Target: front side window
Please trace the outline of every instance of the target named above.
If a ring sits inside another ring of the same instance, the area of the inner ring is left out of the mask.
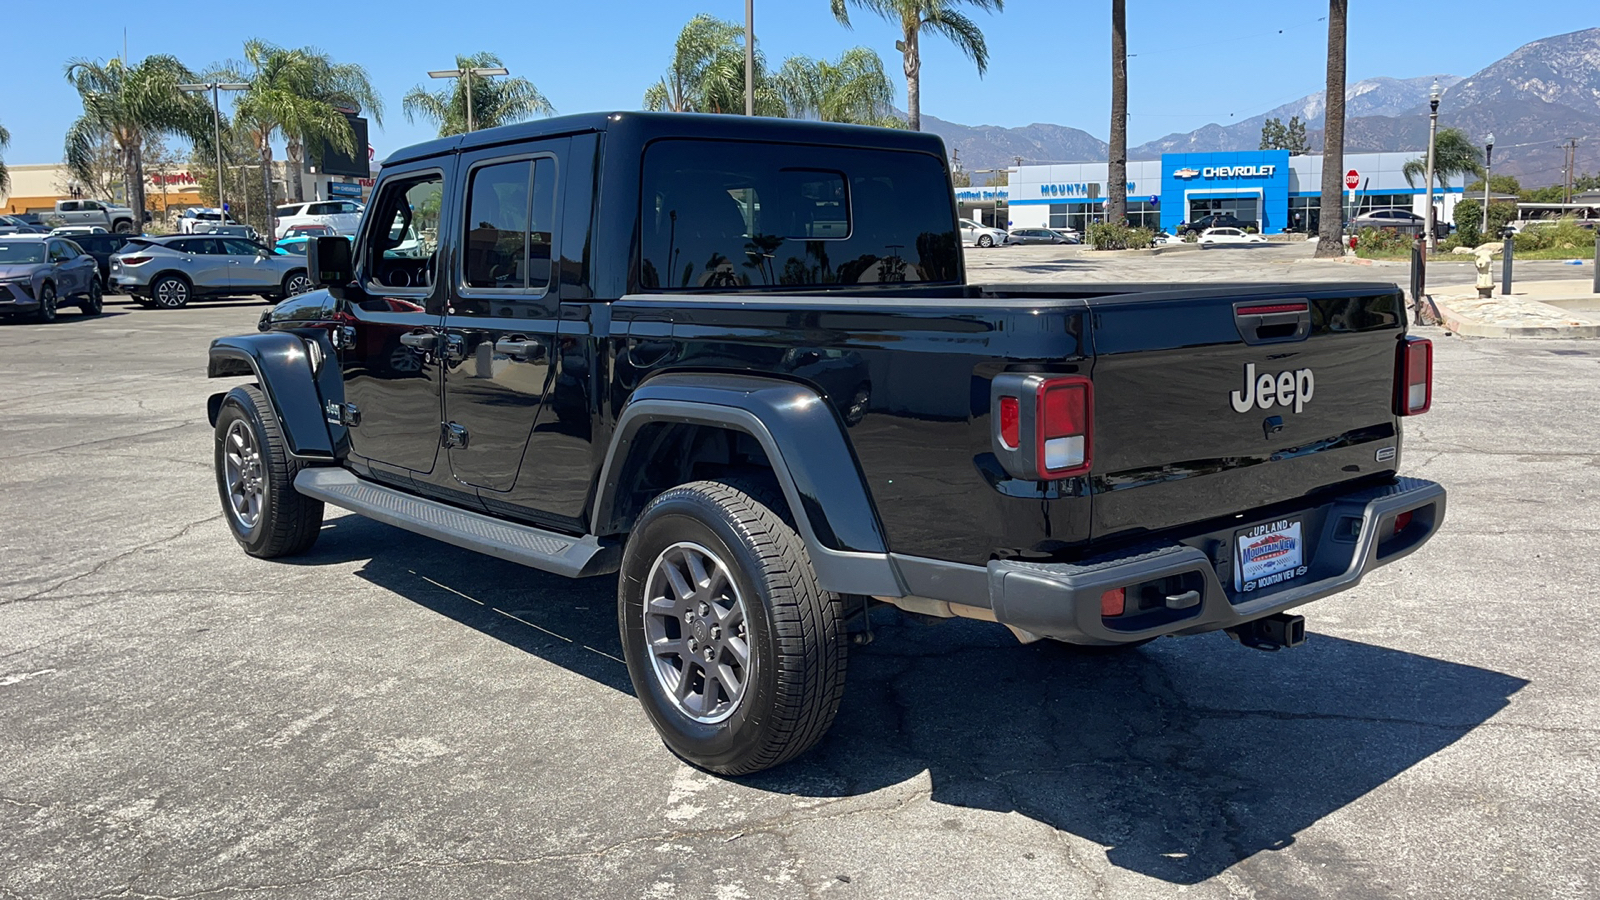
[[[229,238],[222,241],[227,254],[233,256],[257,256],[259,249],[257,245],[247,240],[235,238]]]
[[[51,242],[49,246],[49,260],[52,262],[59,262],[67,260],[71,258],[63,242]]]
[[[729,289],[753,287],[800,288],[877,283],[950,282],[958,278],[961,243],[948,192],[928,189],[947,180],[943,161],[929,155],[904,152],[689,140],[662,140],[645,150],[641,218],[641,284],[647,288],[671,290]]]
[[[443,189],[442,174],[432,172],[409,177],[397,177],[386,182],[376,204],[364,247],[366,269],[372,281],[382,287],[399,288],[421,288],[433,285]]]

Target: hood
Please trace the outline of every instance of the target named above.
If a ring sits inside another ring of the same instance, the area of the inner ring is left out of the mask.
[[[31,277],[47,265],[43,263],[14,263],[10,264],[0,264],[0,279],[8,280],[23,277]]]

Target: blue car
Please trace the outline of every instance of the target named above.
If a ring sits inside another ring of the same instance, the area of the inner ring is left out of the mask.
[[[308,255],[308,244],[316,235],[302,235],[288,237],[278,241],[275,246],[275,251],[280,254],[287,255],[304,256]],[[348,240],[354,243],[354,235],[342,235]]]
[[[29,234],[0,236],[0,315],[29,315],[37,322],[51,322],[55,320],[59,303],[76,304],[85,315],[98,315],[102,309],[102,290],[96,261],[68,239]]]

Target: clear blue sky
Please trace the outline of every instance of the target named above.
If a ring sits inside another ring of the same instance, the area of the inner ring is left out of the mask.
[[[158,4],[90,4],[63,18],[60,6],[13,0],[0,15],[10,39],[0,57],[0,120],[13,135],[4,159],[13,164],[58,162],[65,130],[81,107],[61,73],[67,56],[109,57],[121,54],[125,26],[130,57],[172,52],[196,69],[241,55],[241,42],[254,35],[287,46],[313,45],[368,69],[387,104],[383,127],[374,127],[371,140],[379,155],[433,135],[424,124],[408,125],[399,108],[402,95],[460,52],[497,51],[514,73],[531,79],[562,113],[638,107],[643,90],[664,71],[677,30],[698,11],[742,21],[743,0],[634,0],[422,2],[194,2],[166,0]],[[1130,143],[1250,116],[1318,89],[1324,81],[1326,1],[1293,0],[1202,3],[1189,0],[1129,0]],[[1078,127],[1104,139],[1108,119],[1109,3],[1105,0],[1009,0],[1002,15],[973,14],[986,33],[992,59],[987,78],[937,36],[924,39],[923,111],[953,122],[1010,126],[1049,122]],[[1354,0],[1350,5],[1349,78],[1472,73],[1530,40],[1600,24],[1600,5],[1593,0],[1542,0],[1533,4],[1460,0],[1445,4]],[[772,62],[793,54],[830,57],[858,43],[880,51],[904,99],[894,28],[873,15],[856,12],[854,32],[835,24],[825,0],[756,0],[757,41]]]

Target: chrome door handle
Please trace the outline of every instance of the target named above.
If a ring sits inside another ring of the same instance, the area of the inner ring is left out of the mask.
[[[427,332],[410,332],[401,335],[398,340],[402,345],[419,350],[433,350],[437,345],[439,336],[435,333]]]
[[[465,344],[463,336],[458,334],[445,334],[443,341],[443,347],[441,351],[441,356],[450,361],[455,362],[460,361],[465,358],[464,348]]]
[[[545,346],[542,341],[528,339],[519,336],[498,339],[494,345],[495,352],[506,356],[517,361],[532,362],[542,361],[547,356]]]

